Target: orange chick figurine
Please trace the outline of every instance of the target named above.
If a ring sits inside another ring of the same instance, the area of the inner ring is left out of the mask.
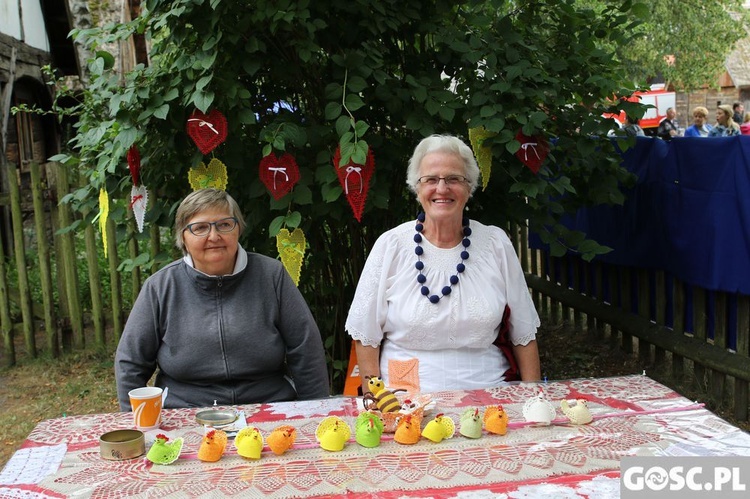
[[[227,444],[227,435],[224,431],[211,429],[204,436],[197,455],[198,459],[205,462],[217,462],[222,456]]]
[[[507,433],[508,421],[509,419],[507,414],[501,405],[488,407],[485,411],[484,418],[483,420],[486,430],[491,433],[500,435],[504,435]]]
[[[394,435],[394,440],[398,443],[408,445],[416,444],[420,438],[420,427],[417,421],[409,415],[407,415],[400,419]]]
[[[422,432],[422,436],[436,443],[440,443],[443,439],[452,438],[455,433],[455,424],[451,418],[441,413],[436,415],[433,420],[429,421]]]
[[[259,429],[249,426],[239,431],[235,437],[234,444],[238,454],[244,458],[253,459],[260,459],[262,450],[264,445],[264,439]]]
[[[277,455],[282,455],[289,449],[292,447],[296,439],[296,430],[293,426],[287,425],[283,425],[274,429],[268,437],[267,439],[267,443],[272,452]]]
[[[342,450],[349,439],[351,435],[351,430],[348,424],[342,419],[336,416],[330,416],[321,421],[316,430],[316,437],[321,447],[325,450],[336,452]]]

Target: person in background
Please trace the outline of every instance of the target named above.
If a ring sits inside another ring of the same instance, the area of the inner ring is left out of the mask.
[[[733,113],[732,119],[735,123],[740,124],[744,122],[744,105],[740,102],[735,102],[732,107]]]
[[[710,131],[712,130],[713,126],[707,123],[708,113],[708,109],[702,106],[694,107],[692,114],[694,120],[694,124],[688,127],[685,131],[684,136],[687,137],[708,137]]]
[[[321,398],[329,395],[328,371],[320,332],[301,294],[279,260],[243,250],[238,241],[246,225],[235,200],[222,189],[200,189],[188,195],[178,207],[175,219],[176,246],[183,252],[184,257],[164,267],[146,280],[131,311],[117,348],[114,364],[120,410],[131,410],[128,391],[145,386],[156,371],[155,386],[169,389],[165,407],[206,407],[214,404],[229,405]]]
[[[675,136],[679,135],[678,128],[677,124],[675,120],[676,116],[676,111],[671,107],[666,110],[666,116],[660,123],[657,130],[657,137],[658,137],[664,140],[670,140]]]
[[[746,112],[743,118],[743,122],[740,126],[741,134],[744,135],[750,135],[750,112]]]
[[[732,119],[732,108],[728,105],[719,105],[716,114],[717,123],[709,133],[709,137],[724,137],[740,135],[741,133],[739,125]]]
[[[367,377],[379,376],[388,388],[419,392],[493,387],[503,383],[511,363],[496,342],[505,332],[523,381],[538,381],[541,375],[536,335],[540,322],[529,292],[520,263],[510,240],[502,229],[470,220],[465,213],[466,204],[477,187],[480,172],[471,150],[459,137],[434,135],[423,139],[414,150],[407,169],[407,185],[415,193],[423,211],[417,217],[386,232],[378,238],[366,260],[344,327],[354,342],[364,392],[368,392]]]
[[[640,119],[629,115],[626,115],[625,119],[625,123],[623,129],[625,135],[630,136],[646,136],[643,130],[639,124]]]

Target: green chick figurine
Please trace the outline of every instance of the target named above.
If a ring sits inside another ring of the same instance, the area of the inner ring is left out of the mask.
[[[178,438],[171,442],[169,441],[169,437],[163,434],[158,434],[155,441],[152,445],[146,457],[150,461],[156,464],[167,465],[172,463],[179,458],[183,444],[183,438]]]
[[[478,408],[468,408],[460,415],[460,426],[459,430],[460,434],[468,438],[479,439],[482,435],[482,428],[483,424],[481,415]]]
[[[355,424],[355,439],[357,443],[364,447],[371,448],[379,446],[384,428],[383,420],[372,412],[366,411],[359,414]]]

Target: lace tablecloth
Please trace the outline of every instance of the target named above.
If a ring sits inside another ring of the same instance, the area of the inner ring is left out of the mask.
[[[378,448],[362,448],[351,439],[342,452],[327,452],[319,447],[314,436],[317,425],[325,416],[339,415],[353,427],[359,408],[357,398],[334,398],[312,401],[238,406],[233,408],[244,411],[248,424],[259,427],[265,435],[283,423],[297,428],[295,447],[279,457],[265,449],[260,460],[250,462],[237,455],[231,443],[219,463],[204,463],[195,458],[205,429],[195,422],[196,409],[165,410],[161,430],[147,433],[147,444],[159,433],[185,438],[181,458],[171,465],[154,465],[142,457],[125,461],[106,461],[99,456],[98,437],[106,432],[132,426],[130,413],[87,415],[43,421],[32,432],[18,452],[61,445],[67,447],[60,465],[34,483],[0,483],[0,497],[224,497],[228,496],[273,498],[348,495],[387,497],[458,497],[467,495],[493,497],[619,497],[619,461],[623,455],[750,455],[750,436],[645,375],[598,379],[582,379],[542,384],[545,395],[554,403],[561,418],[560,401],[586,398],[595,420],[588,425],[512,426],[504,437],[486,433],[479,439],[468,439],[458,434],[437,444],[423,438],[417,445],[399,445],[387,433]],[[514,384],[486,390],[441,392],[432,394],[437,406],[425,415],[425,421],[438,411],[452,417],[458,428],[459,415],[467,408],[502,404],[512,422],[524,422],[521,412],[525,402],[539,392],[538,384]]]

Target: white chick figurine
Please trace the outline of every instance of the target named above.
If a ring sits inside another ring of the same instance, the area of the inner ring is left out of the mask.
[[[556,414],[555,408],[546,398],[540,386],[539,394],[536,396],[531,398],[524,404],[522,412],[524,417],[527,422],[536,423],[543,425],[550,425]]]
[[[580,398],[576,400],[576,404],[572,406],[569,405],[568,401],[563,399],[561,402],[561,408],[563,412],[574,425],[584,425],[589,423],[594,419],[588,407],[587,400]]]

